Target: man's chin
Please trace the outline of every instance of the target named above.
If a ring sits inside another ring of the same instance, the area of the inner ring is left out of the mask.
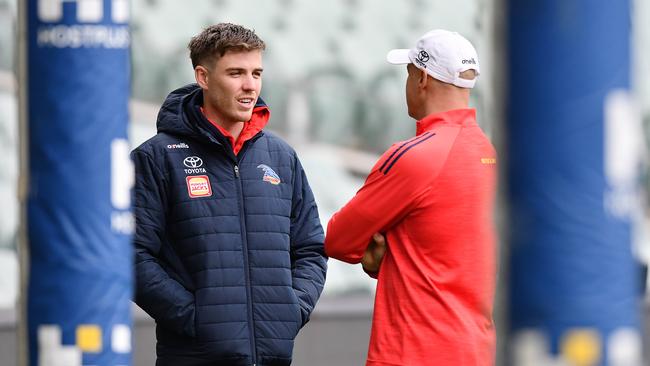
[[[230,114],[229,115],[230,120],[240,122],[249,122],[252,117],[252,110],[248,112],[237,111],[233,111],[235,112]]]
[[[246,122],[250,121],[252,117],[252,109],[250,112],[246,113],[242,113],[238,114],[239,119],[238,120]]]

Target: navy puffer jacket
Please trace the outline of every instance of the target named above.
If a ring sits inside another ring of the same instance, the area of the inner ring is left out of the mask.
[[[283,140],[263,130],[245,143],[236,157],[229,142],[201,113],[202,90],[193,83],[172,92],[163,104],[157,120],[158,134],[134,150],[132,155],[136,168],[135,199],[136,303],[157,321],[157,351],[159,360],[216,365],[290,365],[292,355],[293,341],[300,328],[307,322],[325,283],[326,261],[323,248],[323,233],[314,199],[303,170],[295,152]],[[259,98],[257,107],[265,106]]]

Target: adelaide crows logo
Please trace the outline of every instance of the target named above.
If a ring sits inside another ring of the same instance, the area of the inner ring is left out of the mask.
[[[256,167],[264,171],[263,181],[268,182],[274,185],[277,185],[282,182],[280,178],[273,169],[268,166],[264,164],[261,164]]]

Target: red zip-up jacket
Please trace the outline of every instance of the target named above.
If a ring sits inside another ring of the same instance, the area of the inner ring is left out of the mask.
[[[496,339],[492,316],[496,269],[496,243],[492,217],[496,184],[496,152],[476,122],[474,109],[461,109],[430,115],[417,122],[417,136],[410,140],[393,145],[374,166],[365,183],[353,199],[332,217],[328,225],[324,249],[329,256],[350,263],[359,263],[374,232],[384,233],[389,245],[379,271],[367,366],[409,365],[473,366],[494,364]]]

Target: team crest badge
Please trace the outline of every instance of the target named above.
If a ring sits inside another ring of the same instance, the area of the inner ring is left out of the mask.
[[[211,187],[209,177],[205,175],[201,175],[197,176],[187,176],[186,178],[188,193],[191,198],[208,197],[212,195]]]
[[[270,183],[274,185],[277,185],[281,183],[281,179],[280,178],[274,170],[268,166],[264,164],[261,164],[256,167],[260,169],[264,170],[263,181]]]

